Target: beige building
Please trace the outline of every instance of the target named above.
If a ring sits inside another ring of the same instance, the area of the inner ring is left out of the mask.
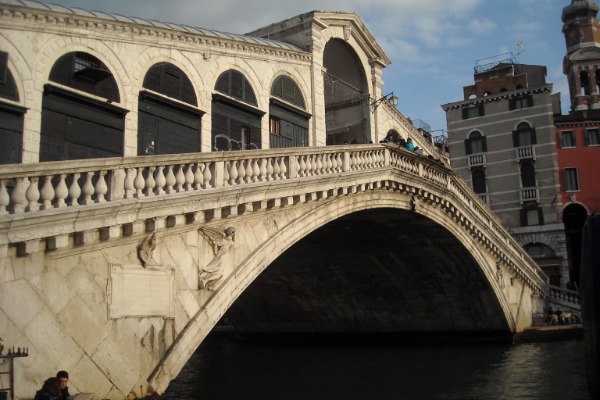
[[[475,66],[474,85],[464,86],[464,100],[442,105],[447,115],[449,149],[452,167],[468,182],[484,203],[488,204],[518,241],[543,268],[550,278],[551,284],[565,286],[569,278],[563,225],[560,219],[561,209],[557,161],[555,147],[553,114],[560,113],[560,96],[552,94],[552,84],[546,81],[546,67],[519,64],[511,54]]]

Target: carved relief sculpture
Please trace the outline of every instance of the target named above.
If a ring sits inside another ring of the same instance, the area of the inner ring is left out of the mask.
[[[213,247],[214,257],[209,264],[199,270],[198,285],[199,289],[215,290],[216,282],[223,277],[224,267],[222,260],[223,256],[234,246],[235,230],[233,227],[229,227],[222,231],[213,228],[205,227],[199,228],[199,233],[203,234],[208,241]]]
[[[147,266],[152,257],[152,255],[157,245],[157,241],[154,233],[147,237],[138,247],[138,256],[144,268]]]

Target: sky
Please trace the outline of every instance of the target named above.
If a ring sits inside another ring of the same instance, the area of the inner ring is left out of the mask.
[[[561,18],[562,9],[570,4],[571,0],[285,0],[42,0],[43,2],[180,24],[232,33],[242,34],[313,10],[354,12],[358,14],[393,63],[383,70],[383,94],[392,92],[399,98],[397,107],[406,117],[422,120],[430,126],[435,137],[447,129],[446,116],[440,105],[463,100],[463,87],[474,83],[473,72],[477,63],[486,63],[485,59],[510,52],[520,63],[547,66],[547,82],[553,83],[553,93],[561,92],[563,114],[568,112],[570,105],[567,81],[562,71],[562,61],[566,51]]]

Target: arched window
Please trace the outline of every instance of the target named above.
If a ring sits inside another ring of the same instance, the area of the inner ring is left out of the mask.
[[[531,146],[536,144],[536,139],[535,128],[530,127],[528,123],[523,122],[518,125],[517,128],[513,133],[513,143],[515,147]]]
[[[525,188],[536,187],[535,168],[532,162],[525,162],[521,164],[521,179],[522,187]]]
[[[128,111],[112,104],[120,101],[119,91],[113,75],[103,62],[94,56],[84,52],[71,52],[59,58],[52,67],[49,77],[50,83],[45,85],[42,106],[40,161],[48,161],[123,156],[124,117]],[[66,90],[53,84],[54,82],[76,90]],[[104,102],[88,95],[88,93],[106,100]]]
[[[589,75],[587,71],[581,71],[580,74],[580,82],[581,94],[583,95],[587,95],[591,94],[590,86],[590,82]]]
[[[465,140],[465,146],[466,154],[475,154],[482,153],[487,151],[486,142],[486,138],[478,131],[474,131],[469,134],[469,138]]]
[[[181,69],[171,63],[158,63],[151,67],[145,75],[143,85],[146,90],[140,92],[138,123],[138,155],[169,154],[175,154],[200,151],[201,119],[203,112],[197,108],[197,98],[191,81]]]
[[[308,122],[310,115],[305,110],[305,103],[304,98],[298,86],[290,77],[284,76],[280,76],[274,80],[271,90],[271,96],[269,108],[269,142],[270,148],[301,147],[308,146]]]
[[[8,53],[0,51],[0,164],[21,163],[23,127],[23,123],[25,108],[1,101],[3,99],[14,101],[19,101],[19,95],[15,80],[11,72],[8,67]]]
[[[213,96],[212,111],[212,149],[216,151],[257,149],[261,148],[261,118],[266,113],[256,108],[257,100],[253,88],[242,73],[235,70],[229,70],[222,73],[217,79]]]

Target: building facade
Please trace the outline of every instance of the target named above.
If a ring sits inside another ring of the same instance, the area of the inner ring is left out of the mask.
[[[566,54],[564,60],[564,72],[568,79],[570,92],[571,109],[568,115],[555,115],[556,150],[559,170],[561,201],[563,205],[562,218],[564,222],[568,253],[570,277],[570,281],[577,283],[580,279],[580,268],[581,236],[584,223],[588,215],[600,211],[600,51],[600,24],[597,19],[598,5],[587,1],[573,0],[570,5],[564,8],[562,13],[563,29],[566,45]]]
[[[499,217],[512,234],[545,271],[553,285],[565,285],[569,279],[567,257],[561,214],[557,158],[555,150],[554,122],[553,117],[559,105],[559,98],[552,95],[552,84],[546,81],[546,67],[540,66],[519,64],[512,55],[495,59],[475,67],[474,84],[464,87],[464,100],[442,105],[447,115],[449,149],[452,167],[467,181],[478,195]]]

